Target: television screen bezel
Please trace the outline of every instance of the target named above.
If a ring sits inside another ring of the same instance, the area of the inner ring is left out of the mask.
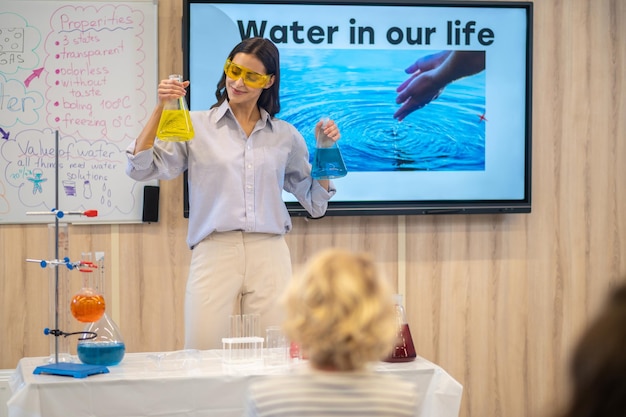
[[[524,172],[524,195],[523,199],[483,200],[478,199],[456,200],[419,200],[401,201],[379,200],[349,201],[329,201],[325,216],[415,215],[450,214],[531,213],[531,200],[532,178],[532,106],[533,30],[533,3],[529,1],[459,1],[381,0],[347,0],[335,1],[313,0],[249,0],[243,1],[221,0],[184,0],[183,5],[182,34],[183,60],[183,72],[185,79],[189,79],[190,12],[191,4],[202,3],[222,3],[284,5],[294,4],[317,5],[346,5],[350,6],[367,5],[394,6],[437,7],[519,8],[526,10],[526,43],[525,60],[526,64],[525,93]],[[299,202],[286,201],[285,205],[291,216],[300,217],[311,217]],[[183,181],[183,213],[185,218],[189,218],[188,178],[185,170]],[[187,100],[190,100],[192,92],[190,87]]]

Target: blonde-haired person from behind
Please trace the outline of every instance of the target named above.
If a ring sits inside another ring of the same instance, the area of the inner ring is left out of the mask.
[[[246,406],[246,417],[311,416],[407,417],[415,415],[417,408],[417,392],[412,384],[393,375],[377,373],[368,365],[386,357],[394,346],[398,330],[391,290],[388,283],[378,272],[373,260],[366,254],[337,249],[328,249],[316,255],[306,266],[302,274],[293,278],[283,298],[287,318],[283,325],[287,338],[300,344],[308,359],[308,366],[297,368],[290,374],[273,376],[255,381],[251,385]]]

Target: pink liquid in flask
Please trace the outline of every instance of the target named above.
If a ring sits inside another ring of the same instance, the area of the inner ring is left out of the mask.
[[[392,352],[387,359],[384,360],[387,362],[406,362],[413,361],[416,357],[416,353],[410,330],[408,324],[404,323],[401,327],[398,337],[397,343]]]
[[[412,361],[417,357],[416,352],[404,309],[402,305],[402,299],[401,295],[395,295],[396,303],[396,311],[398,323],[398,334],[395,346],[389,355],[385,360],[387,362],[407,362]]]

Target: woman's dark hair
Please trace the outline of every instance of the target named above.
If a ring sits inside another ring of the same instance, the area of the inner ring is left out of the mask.
[[[571,401],[561,417],[624,417],[626,408],[626,285],[622,285],[613,289],[603,309],[585,331],[573,352],[570,365],[570,371],[573,391]]]
[[[244,40],[233,48],[227,58],[232,60],[236,54],[241,53],[249,54],[253,55],[264,64],[267,74],[274,74],[274,82],[272,86],[263,90],[258,100],[258,106],[265,109],[272,117],[280,111],[279,91],[280,77],[280,70],[279,53],[277,47],[270,40],[258,37],[252,37]],[[223,73],[217,85],[216,96],[218,102],[211,107],[218,107],[227,99],[226,82],[225,84],[226,75]]]

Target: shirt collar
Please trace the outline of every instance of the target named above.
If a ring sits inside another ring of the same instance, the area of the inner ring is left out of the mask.
[[[220,121],[226,114],[228,111],[234,118],[234,116],[230,107],[228,100],[224,100],[224,102],[218,107],[216,116],[217,120],[215,121]],[[271,130],[272,128],[272,118],[269,114],[264,108],[260,108],[260,113],[261,119],[264,123],[264,124],[268,125]]]

